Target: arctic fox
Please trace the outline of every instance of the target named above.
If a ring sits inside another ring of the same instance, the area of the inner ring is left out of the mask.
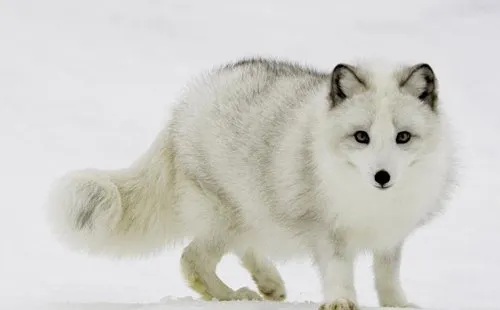
[[[373,253],[375,284],[381,306],[412,307],[401,285],[399,275],[402,247],[407,237],[441,210],[454,182],[453,145],[438,95],[438,82],[432,67],[425,63],[386,66],[367,63],[339,63],[331,71],[323,72],[304,65],[276,59],[247,58],[220,66],[191,82],[175,107],[171,118],[147,151],[128,168],[111,171],[90,169],[70,172],[56,181],[49,194],[48,204],[52,226],[67,245],[93,253],[118,256],[139,255],[155,252],[186,238],[190,240],[181,257],[181,268],[188,285],[205,299],[228,300],[284,300],[286,296],[285,284],[272,261],[309,256],[318,268],[323,294],[321,309],[358,309],[358,303],[353,281],[353,263],[358,253],[369,250]],[[238,289],[229,288],[216,274],[216,266],[226,253],[234,253],[250,273],[260,294],[245,287]]]

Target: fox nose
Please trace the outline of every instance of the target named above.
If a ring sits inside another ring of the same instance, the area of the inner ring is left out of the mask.
[[[387,184],[390,180],[390,175],[387,171],[383,170],[379,170],[375,175],[374,178],[377,183],[382,187]]]

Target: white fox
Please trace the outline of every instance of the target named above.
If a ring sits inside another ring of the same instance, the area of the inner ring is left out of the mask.
[[[71,172],[57,180],[50,192],[48,204],[52,227],[68,245],[93,253],[118,256],[151,254],[188,237],[192,242],[183,250],[181,267],[189,286],[207,299],[228,300],[255,299],[283,300],[287,297],[284,283],[272,261],[310,256],[318,268],[324,296],[320,309],[358,309],[358,303],[353,281],[353,263],[358,253],[369,249],[374,255],[375,286],[381,306],[412,307],[401,286],[399,274],[402,247],[407,237],[441,210],[454,182],[453,145],[438,97],[438,83],[433,69],[427,64],[380,66],[369,64],[337,64],[331,72],[323,72],[287,61],[257,58],[249,58],[219,67],[192,82],[173,111],[173,115],[147,152],[128,168],[114,171],[84,170]],[[237,255],[254,280],[261,295],[245,287],[236,290],[227,286],[216,274],[216,266],[223,256],[230,252]]]

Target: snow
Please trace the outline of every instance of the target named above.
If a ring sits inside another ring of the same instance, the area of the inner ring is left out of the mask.
[[[188,79],[211,66],[248,55],[276,56],[300,61],[326,69],[332,68],[335,63],[361,57],[386,57],[404,60],[430,62],[438,75],[447,110],[456,129],[462,160],[461,183],[443,216],[412,236],[405,250],[402,272],[403,283],[411,300],[428,309],[500,309],[500,224],[500,197],[497,192],[500,187],[500,124],[497,120],[500,110],[498,90],[500,62],[499,56],[500,3],[494,0],[332,1],[276,1],[112,0],[65,1],[61,0],[0,0],[0,183],[3,202],[0,206],[0,309],[84,309],[103,310],[126,309],[190,309],[224,310],[236,307],[241,310],[274,309],[293,310],[317,309],[321,296],[317,275],[309,261],[292,261],[278,265],[288,289],[287,303],[247,302],[203,302],[183,283],[178,266],[181,247],[171,249],[156,257],[118,261],[71,252],[57,243],[46,226],[43,204],[50,182],[65,171],[85,167],[113,168],[127,165],[147,147],[169,116],[169,108]],[[359,300],[364,309],[377,309],[369,256],[359,258],[356,277]],[[253,286],[250,278],[233,257],[224,257],[219,269],[220,276],[232,287]]]

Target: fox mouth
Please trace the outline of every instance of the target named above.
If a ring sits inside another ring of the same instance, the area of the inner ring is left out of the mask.
[[[386,190],[392,187],[394,185],[386,185],[380,186],[382,185],[376,185],[375,187],[378,189],[382,190]]]

